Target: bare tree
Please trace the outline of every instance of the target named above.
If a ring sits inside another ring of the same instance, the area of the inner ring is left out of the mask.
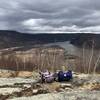
[[[90,73],[91,63],[93,58],[94,50],[94,40],[92,40],[92,46],[90,58],[89,63],[88,74]]]

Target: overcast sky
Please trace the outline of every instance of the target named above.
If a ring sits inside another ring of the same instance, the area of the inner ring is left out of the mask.
[[[100,32],[100,0],[0,0],[0,29],[3,30],[14,30],[22,32],[28,32],[32,33],[41,32],[63,32]]]

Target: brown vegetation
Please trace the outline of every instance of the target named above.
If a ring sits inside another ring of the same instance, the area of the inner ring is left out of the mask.
[[[25,53],[19,52],[21,53],[13,53],[5,55],[3,53],[0,58],[0,68],[5,69],[9,69],[18,71],[21,70],[26,70],[30,71],[35,70],[40,70],[47,69],[51,70],[62,69],[60,68],[63,64],[64,66],[64,58],[63,53],[64,53],[63,49],[53,48],[47,48],[43,49],[39,48],[37,49],[31,53],[23,52]]]
[[[75,59],[75,64],[74,68],[79,72],[88,73],[88,74],[92,73],[95,74],[96,72],[100,73],[100,50],[99,49],[95,49],[94,41],[90,50],[90,46],[89,48],[85,46],[87,45],[85,44],[82,46],[84,47],[79,50],[79,59]]]
[[[31,71],[36,70],[41,71],[39,70],[47,69],[53,71],[59,70],[62,69],[67,70],[65,69],[70,69],[76,72],[89,73],[87,74],[91,73],[100,72],[100,66],[99,68],[100,62],[100,54],[99,50],[94,49],[93,47],[90,49],[86,49],[84,45],[83,44],[83,49],[79,50],[79,57],[74,56],[69,54],[61,48],[53,48],[55,47],[47,48],[37,48],[33,50],[29,51],[20,52],[16,52],[9,54],[5,55],[2,53],[0,57],[0,68],[3,69],[9,69],[17,71]]]

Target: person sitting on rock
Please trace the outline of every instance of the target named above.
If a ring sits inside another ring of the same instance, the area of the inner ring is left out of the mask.
[[[72,71],[70,70],[66,71],[68,72],[59,71],[58,76],[58,81],[61,82],[66,81],[70,81],[72,78]]]
[[[43,71],[45,72],[40,72],[41,78],[42,83],[46,82],[49,83],[54,81],[54,78],[52,73],[51,73],[47,70]]]

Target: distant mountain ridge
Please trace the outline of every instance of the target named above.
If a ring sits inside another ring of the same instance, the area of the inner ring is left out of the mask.
[[[0,48],[6,48],[20,46],[25,46],[39,44],[49,43],[58,42],[71,41],[71,43],[77,46],[82,46],[84,43],[85,42],[89,43],[90,40],[94,40],[97,47],[98,46],[99,48],[100,40],[100,34],[88,34],[72,33],[66,34],[68,33],[51,34],[50,33],[46,34],[42,33],[44,34],[41,33],[40,35],[39,33],[33,34],[21,33],[16,31],[6,30],[0,30]]]
[[[37,44],[49,43],[56,42],[66,41],[70,40],[73,36],[72,34],[67,35],[63,34],[48,34],[50,33],[46,34],[32,34],[22,33],[14,31],[6,30],[0,30],[0,48],[6,48],[20,46],[32,45]]]

